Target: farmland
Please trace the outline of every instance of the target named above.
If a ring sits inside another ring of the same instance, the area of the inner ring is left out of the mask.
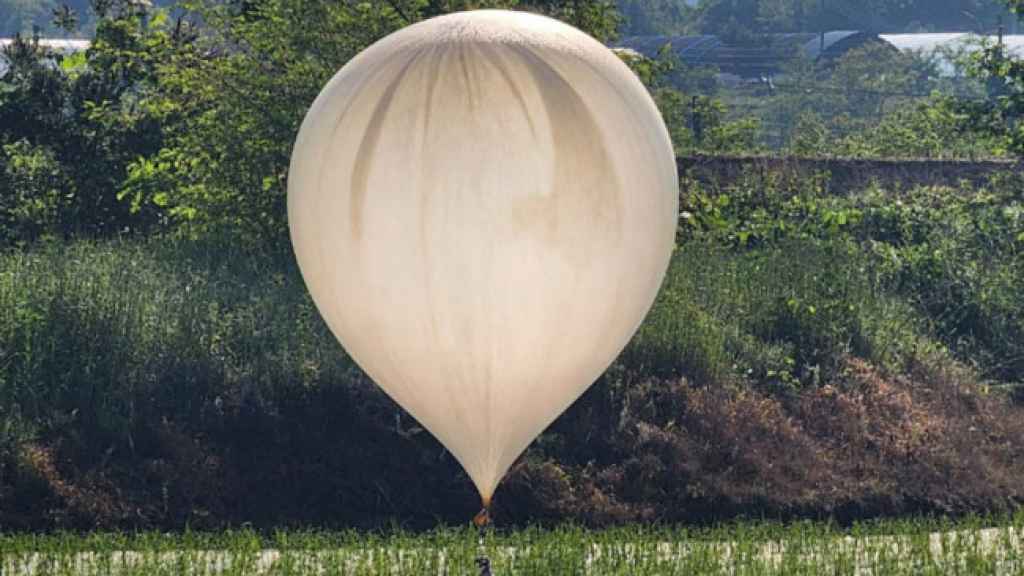
[[[629,343],[586,392],[533,441],[500,483],[491,509],[498,525],[483,542],[496,574],[741,575],[1024,574],[1024,181],[1019,158],[1024,151],[1024,70],[997,46],[975,54],[956,79],[938,77],[919,55],[856,49],[834,62],[812,62],[743,84],[740,101],[726,98],[731,80],[660,57],[628,62],[654,96],[681,160],[676,244],[657,298]],[[467,7],[463,3],[266,0],[227,10],[218,0],[186,2],[179,15],[119,0],[92,24],[90,51],[63,58],[30,41],[12,43],[11,66],[0,78],[0,568],[1,576],[133,574],[476,574],[477,537],[466,523],[480,508],[473,484],[451,452],[364,373],[323,322],[295,261],[286,209],[292,143],[309,104],[342,64],[381,37],[423,18]],[[554,1],[542,9],[609,44],[619,23],[615,5],[604,0]],[[685,35],[723,24],[725,0],[704,0]],[[355,271],[336,259],[338,280]],[[411,308],[399,293],[394,309]]]
[[[593,576],[628,574],[636,576],[738,574],[749,576],[839,574],[1018,574],[1024,560],[1022,518],[966,518],[958,522],[919,519],[859,524],[842,529],[834,525],[805,522],[787,524],[739,522],[702,529],[626,527],[597,532],[569,526],[551,529],[530,528],[488,535],[484,548],[497,575],[587,574]],[[154,533],[29,536],[10,536],[0,539],[0,555],[6,575],[87,576],[105,574],[182,575],[188,574],[267,575],[347,574],[352,575],[475,574],[474,561],[479,551],[473,530],[446,528],[418,534],[400,532],[277,532],[261,535],[248,529],[211,534],[188,533],[172,535]]]

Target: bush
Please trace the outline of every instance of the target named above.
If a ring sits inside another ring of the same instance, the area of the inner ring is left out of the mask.
[[[42,484],[49,498],[31,497],[32,512],[18,518],[38,526],[154,526],[278,518],[283,509],[292,521],[372,521],[385,485],[396,505],[441,509],[435,503],[454,487],[462,497],[472,488],[451,457],[436,461],[441,449],[430,435],[402,430],[403,412],[353,366],[315,312],[290,253],[255,252],[228,241],[193,244],[157,238],[149,241],[50,244],[0,257],[0,347],[7,355],[0,388],[0,415],[28,429],[4,445],[23,477],[37,478],[0,488],[0,509],[22,502]],[[420,491],[408,493],[364,475],[368,465],[393,478],[406,478],[421,459],[431,462],[438,476]],[[324,484],[297,486],[291,475],[325,479]],[[464,497],[458,511],[472,504],[474,498]],[[60,502],[48,513],[45,503]],[[396,450],[407,456],[393,460]]]
[[[1024,304],[1017,288],[1024,279],[1024,223],[1021,200],[1022,181],[1014,176],[1000,177],[981,188],[920,187],[906,192],[871,189],[844,196],[826,195],[822,179],[791,180],[749,173],[727,189],[708,191],[692,186],[684,200],[680,239],[686,246],[704,241],[729,247],[728,254],[771,254],[783,249],[793,253],[792,262],[780,257],[781,266],[792,265],[798,275],[787,277],[777,290],[806,290],[784,298],[788,309],[778,309],[778,328],[788,334],[800,334],[802,351],[812,351],[829,342],[848,342],[851,351],[882,365],[894,367],[905,361],[916,347],[931,348],[937,342],[950,348],[961,361],[975,364],[985,376],[1012,385],[1023,380]],[[745,271],[741,278],[756,278],[759,285],[772,286],[773,279]],[[809,331],[808,321],[834,334]],[[806,266],[792,263],[807,258]]]
[[[147,231],[159,223],[161,213],[152,206],[123,201],[121,193],[129,164],[139,157],[156,151],[162,140],[162,127],[153,111],[140,103],[153,85],[153,68],[174,42],[183,42],[185,38],[161,30],[161,18],[147,22],[139,11],[121,5],[120,11],[101,20],[91,47],[85,53],[66,57],[40,46],[37,39],[16,38],[3,52],[10,65],[0,79],[0,221],[8,225],[0,233],[0,243],[29,242],[43,235],[100,237]]]
[[[922,188],[899,194],[871,190],[845,197],[825,197],[821,180],[788,181],[752,178],[726,190],[688,195],[676,253],[659,297],[636,337],[604,376],[531,447],[497,495],[501,516],[522,523],[568,518],[598,525],[641,520],[713,520],[740,514],[836,516],[849,519],[892,513],[1000,510],[1019,504],[1024,418],[999,389],[1019,383],[1022,327],[1020,184],[1013,178],[978,189]],[[464,521],[476,510],[472,485],[451,456],[380,391],[341,351],[310,302],[291,254],[227,237],[193,241],[155,237],[148,240],[50,242],[0,256],[0,523],[15,527],[156,527],[307,524],[330,526],[377,526],[402,516],[414,527]]]
[[[3,170],[0,177],[0,244],[26,244],[44,235],[58,233],[69,205],[67,192],[71,187],[63,170],[50,149],[40,146],[33,146],[26,139],[0,147],[0,166]]]
[[[4,352],[0,401],[0,522],[12,527],[213,527],[252,521],[256,525],[376,526],[404,517],[411,527],[463,521],[476,511],[473,487],[452,457],[365,377],[341,350],[314,310],[289,252],[254,251],[227,238],[195,242],[155,238],[147,241],[52,243],[0,256],[0,351]],[[753,513],[775,516],[833,514],[848,518],[915,511],[999,510],[1018,502],[1016,452],[1024,438],[1020,415],[932,341],[924,312],[878,283],[892,272],[867,273],[860,267],[870,260],[853,242],[799,237],[742,247],[695,238],[677,252],[655,308],[625,352],[601,379],[530,448],[496,496],[503,522],[553,521],[570,518],[597,525],[643,520],[693,521]]]

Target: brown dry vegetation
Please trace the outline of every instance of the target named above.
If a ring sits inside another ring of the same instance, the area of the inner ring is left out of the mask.
[[[598,526],[638,521],[704,522],[742,516],[768,517],[827,516],[843,520],[914,513],[959,513],[1009,510],[1024,501],[1024,409],[977,385],[967,370],[947,361],[942,369],[920,365],[909,376],[887,377],[861,359],[847,358],[836,381],[779,397],[740,387],[696,387],[685,381],[644,380],[630,385],[601,381],[516,465],[497,494],[497,516],[503,524],[573,520]],[[271,424],[239,407],[228,408],[228,432],[218,436],[194,436],[165,421],[155,424],[145,453],[108,454],[100,461],[84,459],[68,439],[28,444],[21,449],[16,475],[4,474],[2,523],[7,529],[169,527],[214,527],[252,522],[259,527],[301,522],[322,525],[375,525],[399,516],[415,527],[469,519],[475,502],[471,486],[451,457],[429,438],[394,426],[380,410],[378,419],[339,416],[348,423],[331,429],[324,420],[283,413]],[[387,403],[368,388],[364,407]],[[310,400],[320,404],[341,399],[321,397]]]
[[[527,460],[516,466],[501,495],[510,516],[520,516],[522,510],[540,509],[594,524],[655,520],[674,522],[730,518],[742,515],[775,517],[828,516],[844,521],[867,517],[919,513],[959,513],[1013,509],[1024,499],[1024,410],[976,385],[966,370],[952,365],[940,371],[920,366],[911,377],[886,378],[863,360],[848,358],[839,381],[782,398],[770,397],[749,389],[699,388],[684,382],[647,382],[629,390],[617,433],[611,437],[614,453],[607,463],[571,468],[552,460]]]

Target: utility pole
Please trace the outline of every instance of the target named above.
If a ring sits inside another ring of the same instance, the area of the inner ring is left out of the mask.
[[[825,11],[826,9],[825,0],[819,0],[819,13],[820,37],[819,58],[823,56],[825,48]]]
[[[690,119],[691,129],[695,142],[698,146],[702,144],[703,138],[703,126],[699,115],[698,108],[699,98],[695,95],[691,97],[690,110]]]

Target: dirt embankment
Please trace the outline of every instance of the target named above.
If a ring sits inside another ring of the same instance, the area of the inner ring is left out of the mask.
[[[636,522],[707,522],[738,517],[832,517],[841,520],[923,513],[1006,512],[1024,504],[1024,408],[988,392],[955,370],[918,367],[905,377],[885,377],[862,360],[848,359],[840,380],[779,398],[742,388],[701,387],[682,381],[639,380],[623,387],[601,382],[557,422],[513,469],[496,494],[496,514],[504,526],[571,521],[597,526]],[[411,439],[396,428],[388,410],[358,415],[348,409],[367,403],[314,392],[310,402],[325,408],[320,419],[309,404],[282,409],[272,423],[241,411],[228,417],[222,434],[190,432],[159,422],[146,453],[114,454],[106,462],[84,457],[69,438],[25,446],[14,474],[0,476],[0,524],[13,530],[222,528],[247,523],[263,528],[278,526],[376,527],[398,518],[412,528],[467,522],[475,510],[476,494],[456,463],[425,433]]]

